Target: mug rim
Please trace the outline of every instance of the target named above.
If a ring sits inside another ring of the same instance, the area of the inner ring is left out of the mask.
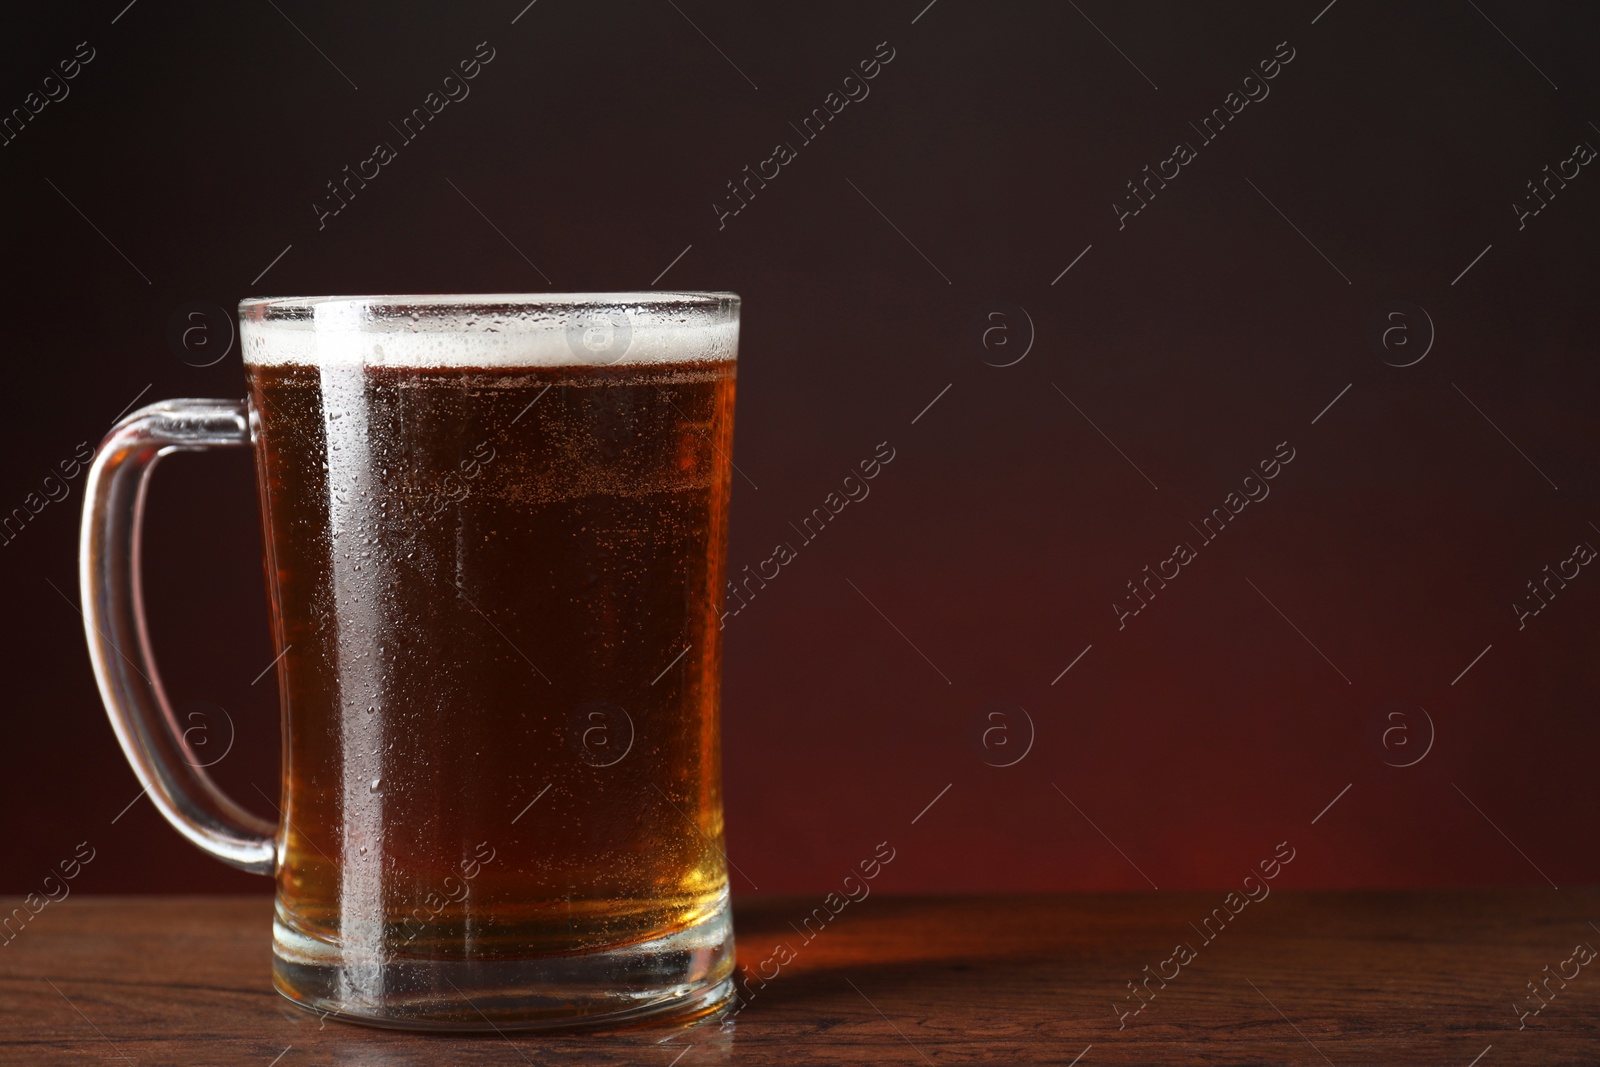
[[[397,313],[409,308],[432,308],[456,310],[509,308],[551,310],[600,306],[645,305],[660,307],[710,308],[719,306],[737,308],[741,301],[739,294],[729,291],[644,290],[639,291],[546,293],[522,292],[447,294],[367,294],[300,296],[252,297],[239,300],[238,312],[242,321],[260,321],[283,317],[300,317],[320,306],[343,305],[372,312]]]

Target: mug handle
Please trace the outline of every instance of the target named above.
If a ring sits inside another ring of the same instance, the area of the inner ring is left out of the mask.
[[[242,870],[271,875],[277,859],[276,825],[243,809],[217,787],[193,755],[155,667],[144,617],[141,571],[141,528],[148,478],[160,458],[172,452],[249,446],[249,421],[243,402],[217,399],[176,399],[140,408],[115,426],[102,443],[89,468],[80,540],[79,574],[84,622],[91,660],[102,699],[125,756],[158,810],[179,832],[210,855]]]

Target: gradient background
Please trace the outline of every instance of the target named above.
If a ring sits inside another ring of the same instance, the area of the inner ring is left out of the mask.
[[[898,851],[878,887],[903,891],[1233,886],[1282,839],[1298,849],[1284,882],[1297,886],[1566,885],[1600,878],[1596,632],[1600,577],[1585,571],[1520,632],[1511,605],[1543,568],[1600,539],[1595,442],[1600,396],[1593,327],[1600,178],[1590,165],[1520,232],[1512,206],[1542,169],[1599,140],[1594,16],[1557,4],[1109,4],[737,4],[716,0],[360,5],[110,2],[8,12],[0,42],[0,108],[13,108],[85,39],[97,56],[0,154],[9,350],[0,509],[10,510],[135,399],[243,394],[239,355],[173,344],[169,324],[190,301],[229,309],[244,295],[732,288],[745,297],[730,570],[755,563],[882,441],[897,451],[881,477],[727,627],[725,706],[727,811],[736,890],[824,892],[885,839]],[[188,846],[142,798],[101,711],[83,645],[74,567],[82,477],[0,549],[6,604],[7,717],[0,752],[0,892],[28,892],[84,839],[97,850],[78,892],[267,891]],[[246,805],[269,814],[279,741],[269,640],[252,466],[244,453],[171,459],[150,493],[147,572],[159,663],[179,709],[204,711],[218,779]],[[340,214],[319,231],[311,203],[484,40],[496,59]],[[1285,440],[1295,461],[1139,615],[1119,630],[1111,604]],[[884,40],[896,57],[794,162],[719,230],[712,204]],[[1283,40],[1296,57],[1211,145],[1189,130]],[[1182,139],[1200,155],[1120,231],[1111,204]],[[1411,313],[1407,349],[1373,344],[1371,324],[1401,300],[1424,308],[1437,336],[1424,360],[1428,327]]]

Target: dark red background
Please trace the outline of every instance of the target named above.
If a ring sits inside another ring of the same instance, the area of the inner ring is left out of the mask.
[[[0,507],[10,509],[134,398],[242,395],[239,355],[196,369],[166,336],[180,306],[275,294],[643,289],[680,253],[661,286],[738,290],[745,298],[731,569],[756,562],[883,440],[897,458],[728,628],[725,701],[728,837],[739,889],[823,892],[885,839],[897,850],[881,887],[934,890],[1227,886],[1288,839],[1292,885],[1558,884],[1598,878],[1596,624],[1600,579],[1586,570],[1520,633],[1510,603],[1582,539],[1598,545],[1594,291],[1600,179],[1587,168],[1520,232],[1511,204],[1580,140],[1596,144],[1596,19],[1555,4],[1130,4],[814,3],[756,7],[711,0],[590,5],[551,0],[457,5],[204,5],[113,2],[5,15],[0,106],[13,107],[83,39],[97,57],[0,155],[10,337]],[[141,799],[122,759],[95,694],[75,607],[79,480],[0,550],[7,605],[5,742],[0,747],[0,892],[28,892],[84,839],[98,852],[75,886],[93,892],[264,889],[193,850]],[[246,804],[267,814],[278,758],[269,646],[252,471],[244,454],[172,459],[151,492],[147,568],[161,669],[179,706],[209,701],[217,745],[237,735],[216,776]],[[312,201],[484,39],[497,58],[347,209],[318,231]],[[1110,604],[1284,440],[1297,457],[1193,564],[1120,632]],[[1250,105],[1120,232],[1110,205],[1283,40],[1296,50],[1265,101]],[[884,40],[896,51],[870,88],[720,231],[711,205]],[[1387,367],[1368,327],[1396,299],[1426,308],[1438,338],[1424,361]],[[1426,758],[1406,769],[1378,741],[1392,700],[1425,707],[1437,731]],[[1037,732],[1031,751],[1008,769],[978,742],[994,704],[1025,708]]]

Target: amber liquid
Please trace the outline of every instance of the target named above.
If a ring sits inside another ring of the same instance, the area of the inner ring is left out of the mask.
[[[284,831],[278,881],[280,918],[303,932],[363,956],[504,960],[586,952],[644,941],[688,927],[716,911],[726,896],[719,758],[720,603],[726,538],[735,365],[731,362],[647,366],[467,369],[250,367],[250,391],[285,717]]]

